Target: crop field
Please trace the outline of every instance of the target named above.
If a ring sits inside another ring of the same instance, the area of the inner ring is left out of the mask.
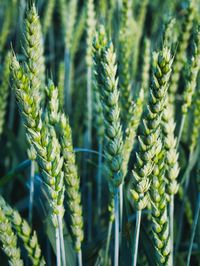
[[[0,266],[163,266],[200,266],[200,44],[200,0],[17,0],[0,0]]]

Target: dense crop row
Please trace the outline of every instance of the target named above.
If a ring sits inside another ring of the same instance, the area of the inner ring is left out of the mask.
[[[59,266],[104,265],[142,265],[200,265],[200,162],[199,158],[200,136],[200,0],[175,1],[147,0],[98,0],[47,0],[30,1],[20,0],[1,0],[0,5],[0,221],[0,265],[55,265]]]

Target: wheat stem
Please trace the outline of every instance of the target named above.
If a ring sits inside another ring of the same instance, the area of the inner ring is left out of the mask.
[[[82,252],[80,249],[79,252],[77,254],[78,262],[78,266],[82,266],[83,262],[82,264]]]
[[[103,146],[102,141],[99,141],[98,146],[98,164],[97,181],[97,200],[98,216],[102,215],[101,214],[101,209],[102,193],[102,157],[103,159],[102,152]]]
[[[187,258],[187,266],[191,265],[190,264],[190,260],[192,251],[192,248],[194,240],[196,229],[198,221],[200,209],[200,193],[198,193],[197,201],[196,205],[195,216],[192,228],[192,232],[190,242],[189,250]]]
[[[104,265],[107,266],[108,264],[108,257],[110,244],[111,238],[112,229],[113,223],[113,219],[110,219],[109,221],[108,230],[106,244],[105,256]],[[111,215],[113,215],[112,213]]]
[[[114,266],[118,266],[119,264],[119,191],[117,188],[114,196],[114,206],[115,222],[115,238],[114,255]]]
[[[30,173],[30,184],[29,199],[29,210],[28,219],[30,226],[32,225],[32,221],[33,209],[34,191],[34,184],[35,168],[35,161],[33,160],[31,160]]]
[[[141,217],[142,211],[140,210],[138,210],[136,214],[136,229],[134,237],[133,248],[133,261],[132,265],[135,266],[137,265],[138,248],[139,244],[140,227],[141,225]]]
[[[65,93],[64,91],[65,99],[65,109],[70,116],[71,112],[71,82],[70,78],[71,70],[71,59],[70,52],[68,48],[66,48],[65,51],[65,57],[64,55],[65,63],[65,68],[64,83]]]
[[[87,140],[86,147],[90,149],[91,148],[92,136],[92,70],[91,66],[88,66],[87,71]]]
[[[55,231],[56,239],[56,262],[57,264],[56,263],[57,266],[61,266],[61,261],[60,246],[59,231],[58,227],[57,226],[55,230],[56,232]]]
[[[63,232],[63,225],[62,218],[59,214],[57,217],[58,221],[59,235],[60,239],[61,255],[63,266],[66,266],[66,262],[65,249],[64,241]]]
[[[184,126],[186,117],[186,114],[183,114],[182,117],[179,131],[178,136],[177,143],[177,147],[178,147],[181,140],[181,138]]]
[[[183,224],[183,219],[185,207],[188,186],[189,184],[190,173],[192,169],[190,168],[188,168],[186,172],[185,183],[183,196],[182,203],[180,208],[179,221],[179,227],[177,235],[177,240],[176,244],[175,253],[177,254],[179,247],[181,239],[181,236]],[[192,156],[193,154],[194,153],[190,152],[188,164],[190,165],[191,164],[191,160],[193,156]]]
[[[88,188],[87,195],[87,224],[88,238],[88,242],[91,242],[92,240],[92,186],[91,182],[87,182],[87,190]]]
[[[120,245],[122,241],[122,234],[123,218],[123,184],[124,183],[120,184],[119,189],[119,211],[120,219],[119,217],[120,229]]]
[[[174,195],[171,195],[171,198],[169,208],[170,212],[169,210],[170,216],[170,232],[171,248],[171,253],[170,255],[171,265],[173,265],[173,251],[174,235],[174,228],[173,230],[174,224]]]
[[[111,197],[110,202],[108,207],[109,213],[109,222],[107,235],[106,246],[104,262],[104,265],[107,266],[108,264],[109,249],[111,240],[111,236],[113,224],[115,218],[114,215],[114,201],[113,197]]]

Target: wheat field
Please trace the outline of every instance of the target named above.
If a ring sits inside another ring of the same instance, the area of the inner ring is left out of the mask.
[[[200,0],[83,0],[0,0],[0,266],[30,266],[130,266],[200,266],[200,74]]]

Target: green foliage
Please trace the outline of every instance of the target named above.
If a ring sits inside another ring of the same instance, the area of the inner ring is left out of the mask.
[[[160,1],[102,0],[98,1],[64,0],[35,1],[15,0],[1,0],[0,10],[0,193],[0,247],[5,252],[0,252],[0,265],[22,265],[29,258],[28,264],[35,265],[55,264],[59,266],[104,265],[150,265],[183,265],[187,259],[187,265],[199,265],[199,229],[197,225],[199,208],[199,167],[198,163],[200,147],[200,67],[199,0]],[[3,201],[4,196],[12,206]]]

